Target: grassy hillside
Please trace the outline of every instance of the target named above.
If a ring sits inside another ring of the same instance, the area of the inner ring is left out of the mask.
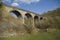
[[[4,4],[0,4],[0,34],[9,33],[13,33],[24,32],[24,29],[22,25],[22,20],[19,20],[11,16],[10,14],[6,13],[6,10]]]
[[[29,21],[25,19],[25,23],[29,25],[24,25],[24,24],[22,25],[22,20],[19,20],[11,16],[10,14],[6,13],[5,8],[3,4],[0,4],[0,40],[60,40],[60,14],[59,13],[60,13],[60,8],[58,8],[56,10],[50,11],[47,12],[41,15],[40,15],[42,18],[40,18],[39,22],[37,21],[36,25],[37,24],[37,26],[35,26],[35,29],[39,31],[37,33],[34,33],[32,32],[32,25],[31,24],[26,23],[27,22]],[[10,35],[14,35],[14,36],[10,36]],[[5,35],[6,37],[2,36]],[[8,35],[9,37],[7,37]],[[32,21],[31,22],[32,22]],[[38,24],[37,23],[38,23]],[[33,30],[34,30],[34,29]],[[32,33],[31,32],[32,32]],[[6,35],[7,34],[7,35]]]
[[[60,8],[55,9],[57,10],[49,11],[41,15],[39,15],[43,17],[43,18],[40,22],[38,28],[46,28],[46,29],[50,28],[53,29],[51,28],[60,29]]]

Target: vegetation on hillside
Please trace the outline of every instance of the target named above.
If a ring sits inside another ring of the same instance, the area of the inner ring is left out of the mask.
[[[49,11],[41,15],[39,16],[41,16],[39,21],[39,19],[35,20],[34,19],[34,24],[36,25],[34,25],[35,29],[33,28],[33,24],[31,23],[33,23],[31,17],[30,19],[24,18],[24,20],[25,24],[22,24],[22,20],[23,21],[21,17],[21,19],[12,17],[11,15],[6,13],[4,7],[3,9],[3,5],[1,3],[0,6],[0,40],[60,40],[60,34],[59,36],[60,32],[60,13],[59,15],[60,11],[60,8],[55,9],[57,10]],[[33,30],[34,30],[36,29],[38,32],[36,34],[32,34]],[[7,36],[8,36],[15,35],[11,37],[9,37],[3,38],[3,35]],[[52,31],[53,31],[54,29],[54,32],[49,32]],[[18,36],[14,36],[16,35],[18,35]],[[7,14],[7,15],[6,16],[6,14]],[[5,15],[5,16],[4,17],[4,15]],[[48,29],[48,30],[47,31],[47,29]],[[56,30],[55,31],[55,29],[56,29]],[[25,34],[24,35],[24,33],[25,33]],[[6,34],[7,34],[8,35],[6,35]],[[1,38],[1,36],[2,36],[2,37]]]
[[[49,29],[47,28],[56,29],[60,29],[60,8],[55,9],[57,10],[49,11],[41,15],[39,15],[43,17],[43,19],[41,21],[40,19],[39,26],[37,26],[37,28],[42,29]]]
[[[8,13],[6,16],[5,10],[4,8],[3,10],[3,4],[0,4],[0,7],[2,11],[0,13],[0,20],[3,20],[2,22],[0,21],[1,25],[0,26],[3,28],[1,29],[5,31],[6,30],[9,29],[9,33],[10,31],[17,32],[17,31],[20,32],[20,30],[24,32],[24,31],[30,33],[32,32],[33,29],[34,31],[33,24],[32,25],[33,21],[31,17],[30,19],[24,18],[25,24],[22,24],[22,18],[20,19],[16,19],[10,15]],[[51,28],[52,29],[60,29],[60,13],[59,15],[60,11],[60,8],[55,9],[57,10],[49,11],[41,15],[40,16],[42,16],[42,20],[41,21],[41,17],[40,17],[40,21],[39,19],[35,20],[34,19],[34,24],[36,25],[34,25],[36,30],[42,31],[40,30],[47,31],[47,29]],[[3,15],[4,17],[2,17],[2,13]],[[8,15],[8,16],[7,17],[7,15]],[[8,26],[9,26],[9,27],[8,28]],[[5,16],[4,16],[4,15],[5,15]],[[4,29],[5,29],[5,30],[4,30]]]

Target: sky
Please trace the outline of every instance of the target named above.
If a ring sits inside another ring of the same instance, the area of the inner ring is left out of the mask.
[[[22,9],[30,11],[38,14],[43,14],[41,13],[47,12],[52,10],[56,10],[55,9],[60,7],[60,0],[3,0],[3,2],[7,5],[16,7]]]

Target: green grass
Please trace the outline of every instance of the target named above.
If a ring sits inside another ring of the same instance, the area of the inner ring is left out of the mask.
[[[60,40],[60,31],[56,31],[58,32],[42,32],[35,34],[26,34],[22,36],[23,35],[19,36],[11,37],[4,38],[0,38],[0,40]]]

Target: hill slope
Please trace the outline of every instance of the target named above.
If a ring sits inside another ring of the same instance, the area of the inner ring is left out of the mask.
[[[21,33],[19,34],[27,32],[30,33],[32,31],[31,28],[32,27],[27,27],[21,24],[22,23],[21,20],[16,19],[9,14],[7,13],[5,13],[5,9],[3,8],[5,8],[1,3],[0,6],[0,11],[1,9],[0,14],[0,33],[4,33],[2,34],[7,33]],[[41,15],[39,15],[43,17],[42,21],[40,18],[39,23],[37,20],[38,24],[36,27],[35,27],[37,31],[41,31],[41,29],[45,31],[47,31],[47,29],[51,29],[50,28],[55,30],[56,29],[60,29],[60,8],[55,9],[57,10],[50,11]],[[26,20],[26,22],[27,22],[27,21]],[[33,28],[33,30],[34,30],[34,29]]]
[[[57,10],[49,11],[41,15],[39,15],[43,17],[43,24],[41,20],[40,23],[40,28],[51,28],[60,29],[60,8],[55,9]],[[44,17],[45,17],[45,18],[44,19]]]

